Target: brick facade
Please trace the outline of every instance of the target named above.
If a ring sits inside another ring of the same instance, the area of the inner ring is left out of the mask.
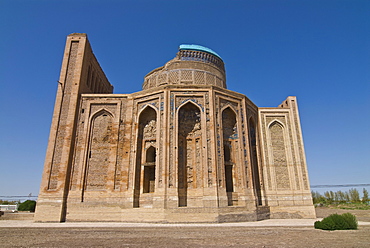
[[[112,94],[113,88],[107,80],[94,55],[85,34],[72,34],[68,36],[54,112],[44,170],[35,217],[35,221],[128,221],[151,222],[213,222],[250,221],[271,218],[315,218],[310,192],[296,97],[289,97],[278,108],[259,108],[244,95],[226,89],[226,79],[223,61],[220,57],[205,50],[180,50],[176,57],[163,66],[152,71],[144,78],[143,91],[130,94]]]

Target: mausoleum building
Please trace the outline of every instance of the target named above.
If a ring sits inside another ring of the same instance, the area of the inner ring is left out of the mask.
[[[93,53],[86,34],[75,33],[68,36],[60,76],[41,186],[35,216],[37,222],[86,221],[154,222],[216,222],[253,221],[271,218],[315,218],[310,189],[296,97],[290,96],[278,107],[266,108],[258,107],[244,95],[227,89],[224,62],[218,54],[210,49],[195,45],[180,45],[177,55],[163,66],[152,71],[145,76],[142,91],[130,94],[113,94],[113,87],[108,80]]]

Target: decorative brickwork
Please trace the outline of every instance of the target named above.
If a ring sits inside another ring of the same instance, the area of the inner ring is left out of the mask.
[[[179,73],[180,75],[180,71],[172,71],[168,74],[170,75],[169,78],[169,84],[179,84],[180,80]]]
[[[157,87],[163,85],[171,84],[204,85],[212,85],[224,88],[226,88],[226,81],[224,65],[222,61],[219,57],[199,51],[196,52],[187,50],[188,51],[179,51],[178,55],[172,60],[166,63],[166,65],[151,72],[145,77],[143,85],[143,90]]]

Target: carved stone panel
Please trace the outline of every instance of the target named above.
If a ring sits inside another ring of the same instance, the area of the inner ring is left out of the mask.
[[[290,189],[290,181],[287,162],[286,152],[283,127],[277,122],[274,122],[269,128],[271,140],[271,146],[273,158],[273,167],[275,171],[276,185],[277,189]]]

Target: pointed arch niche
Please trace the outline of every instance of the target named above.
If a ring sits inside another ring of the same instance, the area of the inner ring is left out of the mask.
[[[139,118],[138,129],[137,144],[136,157],[134,189],[134,207],[139,207],[140,203],[140,195],[146,193],[152,193],[155,191],[156,153],[156,145],[157,123],[157,114],[155,110],[151,107],[147,106],[140,114]]]
[[[252,173],[253,185],[255,193],[255,195],[257,199],[257,203],[258,205],[262,205],[261,187],[260,188],[261,181],[260,183],[259,168],[257,154],[257,149],[256,130],[256,126],[255,122],[252,117],[249,120],[249,135],[250,145],[251,163]]]
[[[86,192],[87,191],[106,190],[106,184],[108,180],[109,158],[111,153],[113,152],[114,146],[112,139],[112,132],[113,118],[112,114],[105,110],[102,110],[97,113],[91,118],[90,132],[89,136],[90,144],[87,155],[85,177],[85,181],[84,183]]]
[[[238,136],[237,129],[237,125],[236,114],[229,106],[222,111],[222,124],[223,134],[224,168],[225,184],[229,206],[233,206],[233,194],[234,190],[235,174],[237,158],[238,145],[237,140]]]
[[[290,189],[290,180],[288,168],[288,164],[286,152],[286,147],[284,133],[284,128],[283,124],[277,121],[273,121],[269,126],[270,141],[271,145],[271,149],[273,160],[273,169],[275,173],[276,185],[276,189]]]
[[[178,206],[183,207],[187,206],[187,197],[188,189],[195,188],[201,186],[202,150],[202,136],[201,115],[201,111],[197,106],[190,102],[186,102],[178,111],[178,186]]]
[[[155,171],[156,151],[155,147],[151,146],[149,148],[145,149],[146,151],[146,160],[144,166],[143,185],[143,193],[152,193],[154,192],[155,180]]]

